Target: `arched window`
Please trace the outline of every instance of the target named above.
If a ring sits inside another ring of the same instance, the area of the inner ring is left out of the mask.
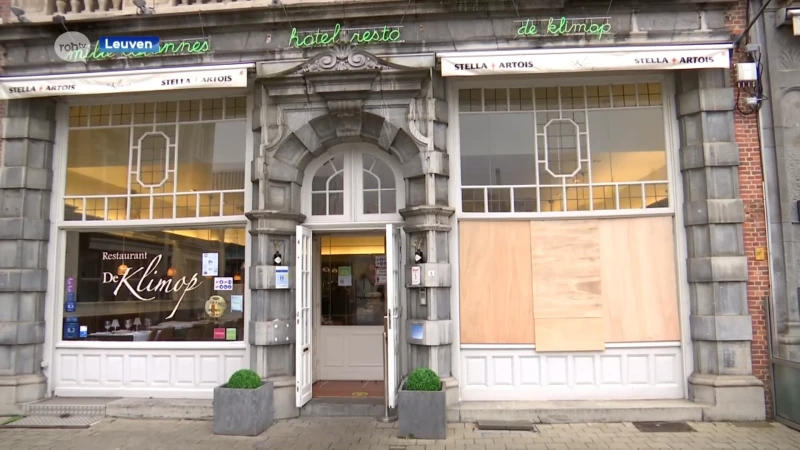
[[[404,205],[402,178],[395,162],[390,155],[370,148],[366,145],[343,144],[334,148],[310,163],[307,168],[303,188],[303,209],[307,223],[376,222],[402,221],[398,212]]]

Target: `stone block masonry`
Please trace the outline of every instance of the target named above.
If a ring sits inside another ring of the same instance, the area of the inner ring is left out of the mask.
[[[761,157],[761,146],[758,129],[758,114],[747,115],[735,114],[734,119],[736,144],[738,144],[740,160],[739,171],[740,196],[743,202],[745,218],[743,226],[745,251],[748,271],[747,292],[748,311],[752,319],[752,331],[751,354],[753,375],[764,383],[766,414],[770,418],[774,413],[770,374],[767,318],[763,306],[770,298],[769,257],[762,261],[755,260],[756,249],[761,248],[767,249],[767,236],[763,182],[763,171]],[[738,35],[747,27],[746,9],[748,2],[741,0],[727,14],[727,25],[733,34]],[[737,50],[734,54],[733,63],[744,60],[745,55]],[[731,71],[731,83],[735,85],[735,72]]]

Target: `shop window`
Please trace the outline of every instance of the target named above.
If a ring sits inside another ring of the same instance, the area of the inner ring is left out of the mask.
[[[65,221],[102,221],[200,218],[243,215],[246,159],[246,101],[245,96],[199,100],[80,106],[71,107],[70,112],[65,197]]]
[[[246,273],[244,269],[246,232],[243,226],[234,228],[179,229],[140,231],[67,232],[65,259],[65,289],[63,338],[67,340],[98,341],[243,341]]]
[[[462,209],[466,213],[519,213],[648,209],[669,207],[666,144],[661,83],[639,83],[586,86],[564,86],[499,89],[467,89],[459,91]]]
[[[402,220],[398,212],[402,205],[402,196],[400,190],[402,182],[398,169],[389,156],[385,156],[380,153],[356,148],[326,154],[308,165],[303,186],[305,195],[311,195],[310,210],[305,213],[309,222],[355,222],[365,220]]]

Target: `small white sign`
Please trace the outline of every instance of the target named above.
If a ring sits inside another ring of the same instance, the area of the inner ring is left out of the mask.
[[[218,267],[219,257],[218,253],[202,253],[202,276],[210,277],[214,277],[218,276]]]
[[[229,291],[233,290],[233,277],[214,277],[214,290],[219,291]]]
[[[411,282],[412,286],[419,286],[421,283],[421,268],[418,266],[415,266],[411,267]]]
[[[231,295],[231,311],[236,312],[242,312],[243,310],[243,295]]]
[[[275,289],[289,289],[289,270],[288,266],[277,266],[275,269]]]

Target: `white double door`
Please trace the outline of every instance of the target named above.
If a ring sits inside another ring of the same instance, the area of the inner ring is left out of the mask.
[[[387,271],[386,298],[387,306],[385,326],[318,326],[319,305],[315,303],[315,280],[312,274],[319,272],[314,269],[319,250],[314,248],[311,230],[301,226],[297,226],[296,271],[296,377],[297,407],[301,407],[311,399],[314,380],[365,380],[386,381],[389,387],[389,407],[395,407],[400,379],[400,320],[402,316],[400,274],[402,261],[401,244],[401,230],[391,225],[386,226],[386,249]],[[387,348],[388,369],[384,375],[383,353],[385,344]],[[320,333],[315,334],[315,322]]]

